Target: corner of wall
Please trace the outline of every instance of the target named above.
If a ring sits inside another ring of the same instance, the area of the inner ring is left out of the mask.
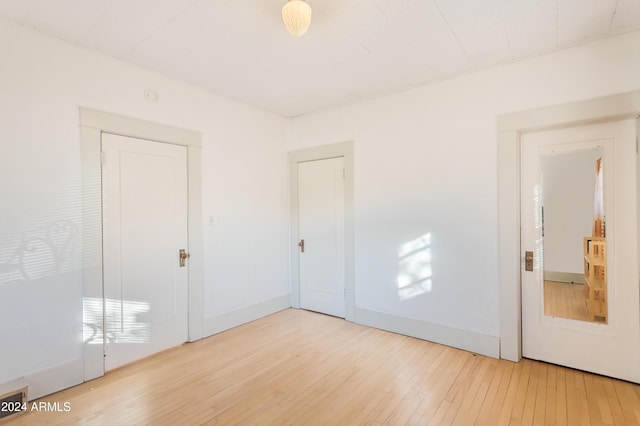
[[[285,295],[224,314],[204,320],[204,337],[208,337],[221,332],[266,316],[291,307],[290,298],[290,293]]]

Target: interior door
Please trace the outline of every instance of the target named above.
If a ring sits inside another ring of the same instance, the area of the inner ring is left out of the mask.
[[[344,157],[298,163],[299,234],[300,240],[299,249],[300,281],[300,304],[302,308],[345,318],[345,260],[344,237]]]
[[[522,186],[521,190],[522,287],[523,356],[528,357],[640,383],[640,309],[638,265],[637,155],[635,141],[635,120],[620,121],[525,134],[521,139]],[[581,183],[577,181],[568,185],[563,181],[552,181],[553,164],[564,164],[557,172],[569,179],[577,173],[578,162],[592,154],[590,165],[594,178],[587,184],[593,201],[584,209],[579,201],[573,201],[581,190]],[[572,271],[554,272],[553,278],[544,277],[551,274],[545,266],[558,263],[558,256],[551,241],[559,235],[566,245],[569,256],[582,266],[581,274],[576,274]],[[574,277],[578,282],[582,274],[585,283],[574,282],[573,277],[554,284],[571,290],[575,309],[586,309],[587,317],[577,318],[565,313],[572,309],[568,304],[560,308],[561,303],[552,300],[549,280],[562,281],[562,276]],[[567,187],[559,196],[565,200],[565,205],[557,204],[549,194],[563,186]],[[571,230],[582,220],[585,213],[588,224],[582,228],[582,236]],[[556,223],[561,210],[566,216],[563,223]],[[602,255],[598,263],[593,257],[594,253]],[[598,291],[588,291],[595,286],[601,285]],[[593,276],[595,271],[602,275],[596,280]]]
[[[102,135],[103,170],[103,228],[105,327],[105,371],[186,342],[188,333],[188,268],[180,266],[179,249],[187,249],[187,174],[186,147],[108,134]]]

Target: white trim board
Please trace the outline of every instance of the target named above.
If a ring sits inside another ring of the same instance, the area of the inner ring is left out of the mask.
[[[496,358],[498,358],[500,353],[498,337],[422,321],[364,309],[356,308],[356,323],[417,338]]]
[[[261,318],[286,309],[290,308],[290,295],[288,294],[282,296],[256,304],[227,313],[219,315],[215,317],[204,320],[204,337],[208,337],[215,334],[225,331],[238,326]]]
[[[520,246],[520,136],[524,133],[610,121],[636,117],[640,114],[640,90],[626,93],[499,116],[497,120],[498,142],[498,215],[499,243],[498,248],[499,260],[500,326],[500,358],[516,361],[520,360],[522,355],[521,306],[521,266],[524,261]]]
[[[298,163],[331,158],[344,157],[345,183],[344,189],[345,201],[345,227],[344,231],[345,257],[345,319],[352,322],[355,320],[355,251],[354,228],[354,145],[353,141],[344,142],[294,151],[289,152],[290,212],[291,216],[290,231],[290,269],[291,291],[291,307],[300,308],[299,270],[299,257],[293,254],[297,253],[299,237],[298,200]]]
[[[100,150],[102,133],[108,133],[187,146],[188,178],[188,235],[190,258],[188,263],[189,273],[189,342],[203,338],[204,294],[204,277],[202,216],[201,201],[201,156],[202,135],[197,132],[84,108],[80,108],[79,113],[83,192],[83,227],[82,231],[84,252],[82,269],[83,279],[83,299],[86,305],[88,299],[95,303],[102,300],[102,244],[101,167]],[[99,344],[86,342],[83,337],[84,381],[98,377],[104,374],[103,346]],[[96,325],[96,329],[105,329],[93,319],[84,318],[84,322]]]

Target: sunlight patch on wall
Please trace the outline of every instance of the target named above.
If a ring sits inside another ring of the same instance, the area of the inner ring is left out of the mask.
[[[420,237],[405,243],[398,250],[398,273],[397,280],[398,294],[401,301],[408,300],[431,291],[432,290],[431,237],[431,232]]]
[[[116,343],[148,343],[150,339],[150,324],[140,320],[140,316],[150,311],[150,305],[146,302],[106,299],[105,303],[106,341]],[[103,344],[103,322],[102,298],[84,298],[84,310],[83,339],[85,343],[94,344]]]
[[[103,319],[102,298],[83,298],[83,342],[91,344],[103,344]]]

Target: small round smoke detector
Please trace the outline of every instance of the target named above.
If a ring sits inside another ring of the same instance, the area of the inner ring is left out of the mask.
[[[150,89],[146,89],[144,92],[144,97],[147,102],[152,103],[156,103],[158,100],[158,95],[155,91]]]

